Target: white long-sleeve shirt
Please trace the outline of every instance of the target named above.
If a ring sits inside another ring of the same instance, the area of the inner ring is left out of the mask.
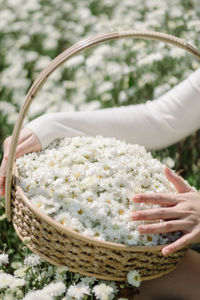
[[[189,135],[200,128],[200,68],[185,80],[156,100],[149,101],[143,104],[125,106],[113,108],[101,109],[93,111],[65,112],[48,113],[32,121],[25,126],[29,128],[36,134],[44,148],[56,138],[69,137],[80,135],[101,135],[107,137],[115,137],[130,143],[142,145],[151,150],[164,148],[176,142]]]

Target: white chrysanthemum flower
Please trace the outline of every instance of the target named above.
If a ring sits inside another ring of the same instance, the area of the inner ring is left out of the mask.
[[[3,289],[9,287],[11,283],[12,282],[14,277],[12,275],[2,272],[4,273],[0,273],[0,289]]]
[[[113,293],[111,297],[111,298],[119,292],[119,289],[116,283],[117,282],[111,281],[109,281],[109,286],[113,288]],[[107,284],[106,280],[105,282],[101,282]]]
[[[138,66],[141,66],[151,64],[156,61],[160,61],[164,58],[163,57],[162,53],[152,53],[148,55],[143,58],[138,62]]]
[[[41,264],[42,260],[43,261],[41,257],[35,254],[31,254],[27,256],[24,261],[24,264],[31,267]]]
[[[51,60],[49,56],[40,56],[37,61],[35,65],[35,67],[37,70],[41,70],[47,66],[50,62]]]
[[[17,278],[14,276],[13,275],[2,272],[1,274],[0,272],[0,289],[4,289],[10,287],[8,288],[12,291],[16,291],[16,288],[19,287],[24,286],[25,284],[25,283],[24,279],[18,278]]]
[[[43,288],[42,291],[45,293],[55,297],[58,296],[62,295],[66,290],[66,287],[64,283],[62,282],[58,282],[54,283],[51,283]]]
[[[132,246],[136,245],[138,244],[138,240],[140,240],[140,234],[138,230],[134,230],[133,232],[132,230],[128,236],[124,238],[125,242],[125,244]]]
[[[78,283],[80,284],[73,284],[69,287],[67,291],[67,295],[71,296],[71,297],[80,300],[78,299],[83,299],[85,295],[90,295],[90,290],[89,286],[82,283]]]
[[[159,240],[158,235],[148,234],[142,234],[144,235],[140,235],[140,239],[144,245],[150,246],[158,244]],[[144,221],[143,223],[145,223]]]
[[[101,283],[99,284],[94,286],[92,290],[95,295],[97,299],[102,300],[106,300],[113,299],[114,295],[114,291],[113,287],[110,286],[105,284],[106,283]]]
[[[16,290],[17,287],[20,287],[25,285],[25,280],[20,278],[16,278],[14,277],[9,286],[10,290],[13,291],[11,290]]]
[[[106,81],[98,87],[97,92],[99,94],[100,94],[104,93],[113,89],[113,83],[110,81]]]
[[[60,267],[56,267],[55,278],[56,281],[59,282],[65,282],[67,276],[66,274],[68,270],[68,267],[66,266],[58,266]]]
[[[72,300],[74,299],[70,296],[67,295],[60,300]]]
[[[7,115],[15,113],[15,107],[10,103],[2,100],[0,103],[0,110],[3,115]]]
[[[22,267],[22,262],[18,261],[14,261],[11,263],[11,267],[16,270]]]
[[[46,294],[41,290],[35,290],[37,291],[32,291],[28,292],[26,296],[22,299],[25,300],[54,300],[54,299],[51,295],[47,294]]]
[[[154,97],[157,98],[164,94],[165,93],[170,89],[170,85],[168,83],[164,83],[166,84],[163,84],[159,86],[157,86],[154,90]]]
[[[81,279],[81,283],[85,284],[86,285],[92,284],[96,281],[98,280],[94,277],[82,277]]]
[[[54,300],[56,296],[60,296],[66,291],[66,287],[63,282],[59,282],[55,283],[51,283],[43,288],[44,289],[34,291],[30,291],[23,299],[24,300]]]
[[[9,259],[8,254],[2,253],[4,254],[0,254],[0,266],[2,266],[4,264],[8,264],[9,263]]]
[[[81,223],[78,219],[74,217],[70,214],[66,212],[63,212],[59,214],[55,217],[55,220],[62,224],[62,225],[77,231],[82,231],[83,229],[83,227]],[[79,207],[77,208],[78,214],[81,213],[81,208]]]
[[[14,275],[17,277],[24,278],[26,275],[28,268],[29,267],[22,267],[20,268],[19,268],[14,271]]]
[[[69,59],[66,64],[67,67],[74,67],[78,65],[79,65],[84,62],[84,57],[81,53],[80,55],[75,56]]]
[[[3,300],[16,300],[16,298],[11,291],[7,293],[3,296]]]
[[[164,158],[162,162],[170,168],[173,168],[175,166],[175,162],[171,157],[168,157]]]
[[[139,272],[135,270],[131,271],[130,271],[127,276],[127,280],[129,284],[133,286],[138,287],[140,286],[141,280]]]

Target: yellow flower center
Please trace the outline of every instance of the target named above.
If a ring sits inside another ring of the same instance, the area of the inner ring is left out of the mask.
[[[79,178],[80,177],[80,173],[75,173],[74,176],[75,178]]]

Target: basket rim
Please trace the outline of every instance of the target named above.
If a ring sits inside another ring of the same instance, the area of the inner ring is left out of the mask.
[[[14,163],[13,172],[14,183],[13,186],[15,186],[18,193],[20,197],[24,204],[28,206],[28,207],[32,212],[36,214],[36,216],[43,220],[51,226],[52,226],[61,233],[69,235],[75,238],[85,242],[91,245],[100,246],[106,248],[112,249],[116,251],[141,252],[150,251],[155,252],[163,249],[165,246],[170,245],[170,243],[166,244],[151,246],[130,246],[123,244],[106,241],[98,240],[89,236],[84,235],[66,227],[65,227],[57,221],[31,203],[30,199],[27,197],[23,189],[16,183],[16,179],[20,178],[19,177],[18,169],[17,168],[16,163]]]

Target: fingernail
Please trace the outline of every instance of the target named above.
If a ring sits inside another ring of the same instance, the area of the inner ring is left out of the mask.
[[[135,195],[137,196],[133,196],[135,197],[133,198],[135,202],[136,202],[141,200],[141,196],[139,195]]]
[[[168,249],[163,249],[162,252],[165,256],[166,255],[170,253],[170,250]]]
[[[133,219],[138,219],[140,215],[139,214],[134,212],[134,214],[133,212],[131,216],[132,218]]]
[[[145,231],[145,227],[141,226],[139,226],[138,230],[142,233],[146,232]]]
[[[175,173],[172,169],[168,168],[169,173],[171,174],[175,174]]]

